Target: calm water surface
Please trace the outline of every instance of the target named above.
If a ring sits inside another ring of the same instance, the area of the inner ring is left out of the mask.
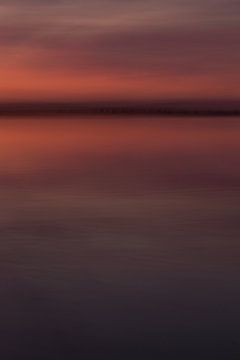
[[[240,359],[240,126],[240,119],[214,118],[208,119],[120,118],[104,119],[13,119],[0,121],[0,228],[1,232],[0,251],[0,351],[2,359],[85,359],[89,360],[102,359]]]

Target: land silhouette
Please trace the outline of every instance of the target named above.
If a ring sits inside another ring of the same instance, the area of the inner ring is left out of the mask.
[[[16,101],[0,102],[0,117],[31,116],[72,116],[89,115],[94,116],[105,115],[144,115],[175,116],[240,116],[240,100],[190,100],[186,101],[180,100],[171,100],[161,101],[157,100],[151,101],[127,101],[123,100],[115,101],[97,100],[99,101]]]

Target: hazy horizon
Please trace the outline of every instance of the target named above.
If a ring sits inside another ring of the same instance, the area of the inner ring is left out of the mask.
[[[4,360],[156,360],[236,360],[240,355],[240,286],[240,66],[240,0],[0,0],[0,228],[1,232],[0,251],[0,357]]]
[[[147,116],[149,114],[161,116],[240,116],[240,100],[230,100],[216,99],[212,100],[208,99],[200,100],[193,99],[183,100],[154,100],[150,101],[145,99],[141,101],[121,100],[97,100],[81,101],[59,101],[45,101],[47,100],[30,101],[0,102],[0,117],[29,116],[67,116],[65,115],[83,116],[87,114],[92,115],[124,115],[128,116],[133,115]]]

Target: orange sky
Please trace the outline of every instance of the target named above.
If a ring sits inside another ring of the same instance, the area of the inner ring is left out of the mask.
[[[14,0],[8,1],[4,0],[0,6],[0,101],[8,100],[47,99],[114,99],[123,98],[130,99],[143,98],[147,99],[166,98],[218,98],[240,98],[240,74],[239,70],[240,50],[236,46],[240,33],[238,6],[234,0],[227,1],[203,0],[200,5],[198,0],[187,0],[180,6],[176,0],[152,0],[148,2],[141,0],[128,3],[124,1],[120,3],[108,0],[91,0],[85,5],[70,1],[53,2],[50,6],[45,2],[29,0],[22,1]]]
[[[22,67],[17,67],[12,70],[0,72],[1,81],[0,86],[1,100],[10,100],[21,99],[25,100],[46,99],[91,99],[102,98],[106,99],[129,98],[133,98],[155,99],[156,97],[165,98],[178,97],[183,98],[200,97],[224,97],[231,98],[240,95],[238,83],[234,77],[225,77],[191,76],[187,77],[179,76],[167,76],[163,75],[157,79],[145,77],[138,79],[125,76],[120,76],[113,74],[106,74],[101,72],[93,74],[79,74],[76,76],[73,74],[64,74],[60,72],[54,72],[23,69]]]

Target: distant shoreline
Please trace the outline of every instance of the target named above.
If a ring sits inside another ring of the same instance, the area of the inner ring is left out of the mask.
[[[31,102],[25,103],[9,102],[7,103],[0,103],[0,117],[35,116],[82,116],[86,115],[95,116],[144,116],[150,115],[163,116],[169,116],[184,117],[188,116],[203,117],[220,116],[225,117],[227,116],[232,117],[240,116],[240,105],[237,103],[225,103],[187,102],[141,102],[136,103],[114,102],[97,102],[93,103],[89,102],[82,103],[76,102]]]

